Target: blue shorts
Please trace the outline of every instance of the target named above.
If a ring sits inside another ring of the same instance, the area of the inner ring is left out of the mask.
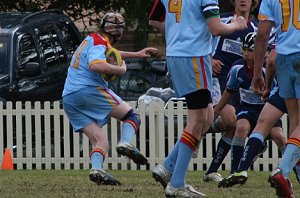
[[[87,87],[71,94],[67,95],[63,97],[63,106],[66,113],[72,126],[73,126],[74,131],[79,132],[85,127],[93,122],[97,122],[101,127],[106,124],[109,118],[109,114],[117,105],[121,104],[123,100],[118,96],[110,89],[103,89],[99,87]]]
[[[272,91],[271,90],[270,96],[267,102],[269,103],[281,111],[285,113],[287,113],[287,109],[284,99],[279,96],[279,91],[278,86],[275,86]]]
[[[285,99],[294,98],[300,98],[300,53],[292,53],[294,54],[285,55],[277,54],[276,59],[276,76],[278,81],[279,87],[279,93],[281,97]]]
[[[190,93],[194,92],[198,90],[205,89],[211,91],[212,85],[212,68],[209,55],[202,57],[173,57],[167,56],[167,62],[168,70],[171,76],[172,81],[174,90],[177,98],[182,97]]]
[[[251,129],[250,130],[250,134],[254,129],[257,123],[258,118],[262,110],[263,109],[257,108],[245,107],[242,107],[238,108],[236,113],[237,117],[237,120],[244,119],[248,120],[250,124]],[[280,119],[279,119],[277,123],[276,123],[274,127],[282,127],[282,123]]]

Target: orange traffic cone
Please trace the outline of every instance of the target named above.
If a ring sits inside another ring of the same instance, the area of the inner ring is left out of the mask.
[[[14,170],[12,155],[10,149],[6,148],[4,154],[2,164],[1,170]]]

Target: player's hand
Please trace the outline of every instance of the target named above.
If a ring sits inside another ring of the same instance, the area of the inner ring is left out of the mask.
[[[157,48],[150,47],[146,47],[148,48],[145,48],[137,52],[138,56],[138,57],[143,58],[147,58],[151,57],[151,55],[155,54],[159,51],[158,50]]]
[[[270,91],[271,92],[269,89],[265,89],[262,94],[261,98],[263,99],[261,100],[267,101],[270,95]]]
[[[263,93],[264,90],[265,92],[265,82],[262,76],[263,75],[258,75],[260,76],[254,76],[252,80],[251,86],[254,93],[260,95],[264,94]]]
[[[221,72],[222,68],[224,65],[224,63],[222,61],[215,59],[212,58],[211,61],[212,65],[213,75],[215,75],[215,76]]]
[[[247,24],[244,18],[245,17],[239,16],[236,15],[236,13],[233,17],[232,21],[231,22],[236,24],[236,27],[237,31],[246,29],[247,28]]]

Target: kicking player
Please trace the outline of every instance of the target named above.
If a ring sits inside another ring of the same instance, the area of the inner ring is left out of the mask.
[[[204,197],[205,195],[197,191],[190,186],[186,184],[186,175],[189,163],[195,150],[198,145],[200,140],[207,130],[210,124],[208,117],[212,109],[207,108],[211,98],[210,93],[212,82],[212,74],[210,56],[212,49],[211,43],[212,35],[222,35],[246,28],[246,23],[243,17],[238,17],[233,19],[232,23],[226,24],[220,21],[218,4],[216,0],[201,0],[197,1],[183,0],[176,1],[170,0],[155,1],[154,7],[162,3],[165,9],[165,23],[158,22],[157,25],[166,26],[159,28],[165,32],[166,44],[166,51],[168,71],[170,72],[174,89],[177,97],[185,97],[188,109],[187,124],[182,135],[172,149],[163,163],[156,166],[153,171],[153,177],[162,184],[165,189],[165,197]]]
[[[300,72],[299,68],[300,52],[300,33],[299,10],[299,2],[292,0],[279,1],[267,0],[262,1],[259,13],[259,25],[256,43],[255,55],[254,76],[252,82],[253,90],[260,95],[265,90],[265,84],[261,74],[263,59],[262,54],[264,54],[266,50],[266,45],[271,28],[274,26],[276,27],[277,40],[276,51],[276,76],[279,86],[279,93],[281,97],[285,99],[286,104],[289,116],[289,123],[292,130],[287,143],[286,149],[278,166],[271,174],[269,178],[272,187],[275,187],[278,197],[293,197],[293,189],[288,177],[296,163],[300,158],[300,124],[299,120],[300,102]]]
[[[90,156],[92,166],[89,176],[90,180],[98,184],[109,185],[120,185],[120,182],[107,173],[102,166],[109,148],[109,143],[107,138],[102,131],[102,127],[107,123],[111,116],[123,122],[122,127],[122,135],[116,149],[119,154],[126,156],[133,160],[135,163],[143,165],[147,163],[147,159],[131,144],[132,139],[139,129],[140,122],[139,115],[125,102],[110,89],[107,81],[103,78],[101,74],[123,75],[126,71],[126,64],[123,60],[121,67],[117,67],[106,62],[105,52],[114,44],[121,39],[125,26],[125,21],[121,14],[112,12],[108,12],[101,18],[98,31],[87,36],[75,52],[72,58],[69,69],[63,92],[63,103],[64,109],[73,127],[74,131],[79,132],[83,132],[89,139],[93,146]],[[137,52],[132,52],[120,51],[122,58],[130,57],[143,58],[151,57],[149,55],[158,51],[154,48],[146,48]]]

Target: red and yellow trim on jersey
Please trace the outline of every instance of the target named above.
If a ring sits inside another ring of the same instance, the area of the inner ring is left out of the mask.
[[[106,157],[106,153],[103,149],[99,148],[93,148],[95,149],[91,149],[93,150],[91,151],[89,156],[91,156],[93,153],[98,152],[103,156],[103,162]]]
[[[199,140],[197,138],[185,131],[184,131],[181,137],[180,141],[188,146],[194,151],[197,149],[199,142]]]
[[[297,138],[290,138],[287,140],[287,144],[293,144],[299,147],[300,147],[300,140]]]

